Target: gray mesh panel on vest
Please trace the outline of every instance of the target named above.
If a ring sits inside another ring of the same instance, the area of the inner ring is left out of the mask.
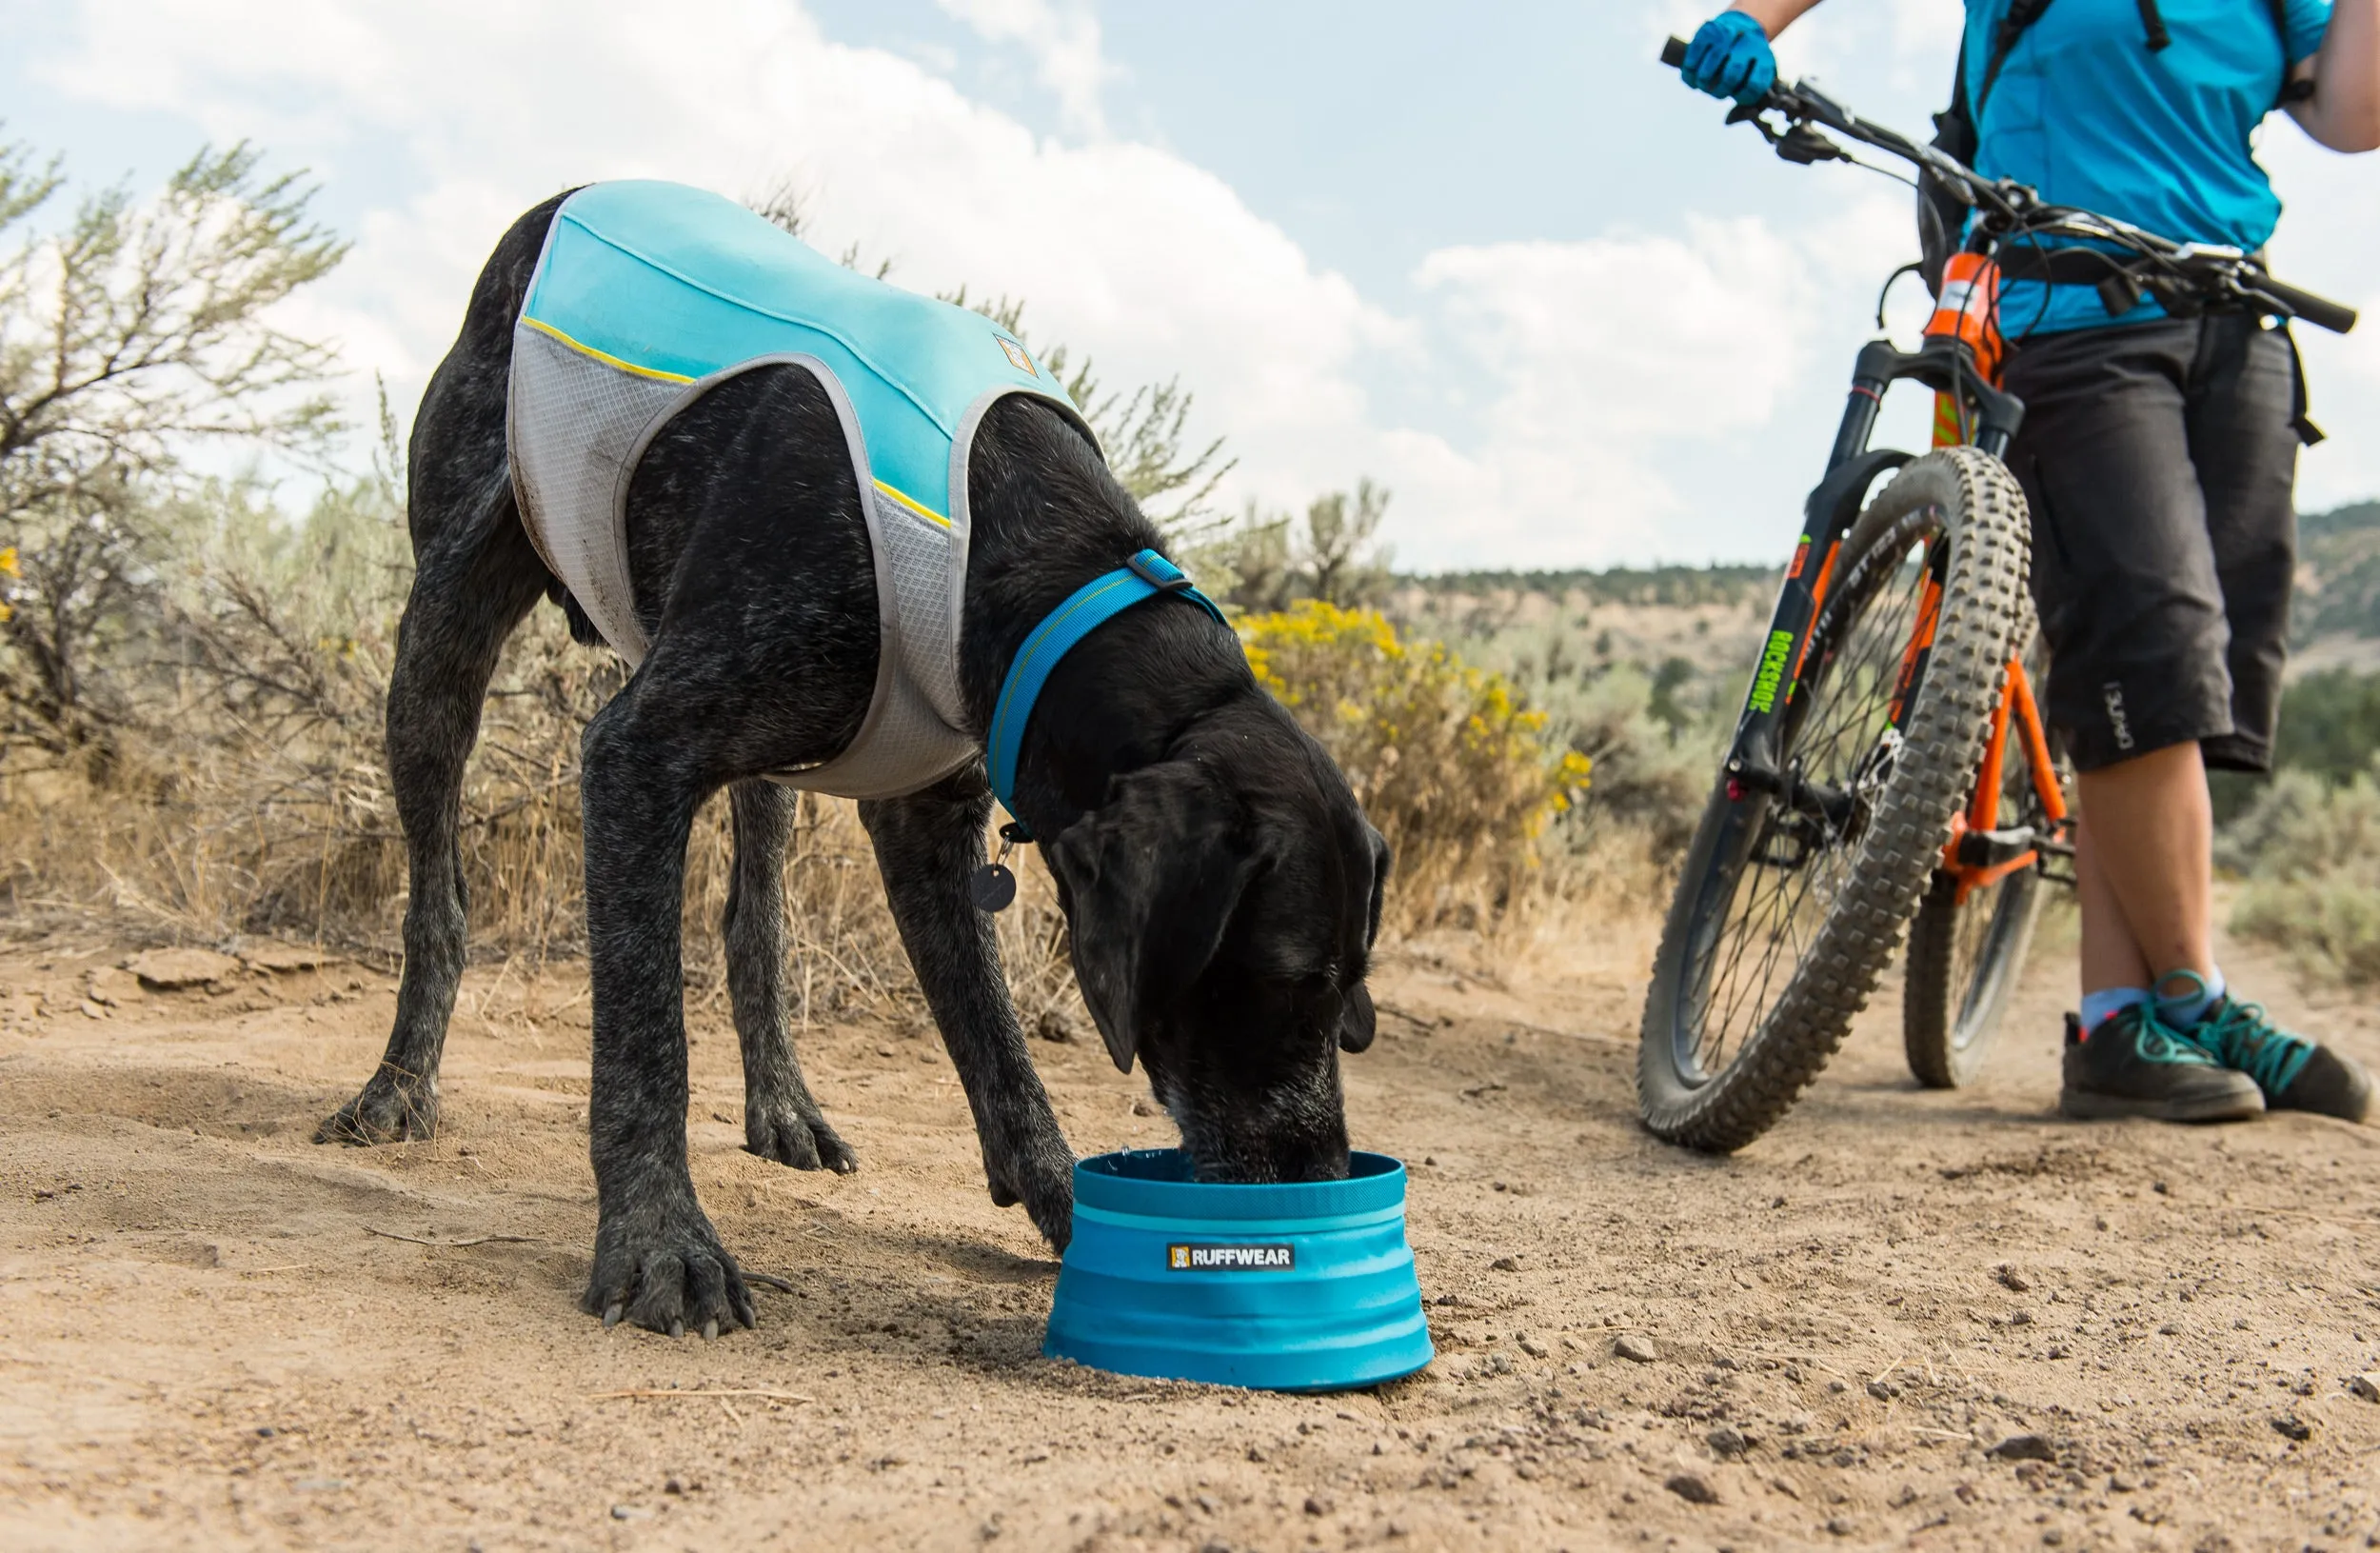
[[[647,644],[634,613],[618,515],[625,462],[644,428],[684,390],[683,384],[641,377],[594,361],[523,323],[515,326],[508,415],[510,453],[526,522],[547,562],[612,647],[633,666],[643,659]]]
[[[783,777],[788,784],[851,798],[889,797],[916,791],[956,769],[975,755],[975,742],[960,726],[956,629],[950,607],[956,543],[949,530],[920,518],[870,488],[871,540],[882,548],[891,583],[889,594],[880,594],[880,608],[888,610],[888,648],[894,656],[894,672],[884,680],[883,704],[875,707],[853,748],[823,767]]]
[[[920,519],[880,492],[875,494],[875,538],[886,547],[893,582],[902,665],[907,678],[922,693],[929,709],[954,725],[961,722],[956,623],[948,603],[954,592],[952,571],[958,547],[951,531]]]

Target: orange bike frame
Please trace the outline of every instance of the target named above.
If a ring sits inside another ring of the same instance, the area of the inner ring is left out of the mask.
[[[1943,849],[1942,868],[1956,880],[1956,902],[1963,905],[1970,894],[2039,863],[2038,847],[1993,864],[1962,862],[1962,841],[1969,833],[1997,830],[2010,729],[2013,722],[2021,739],[2033,791],[2053,834],[2065,826],[2070,814],[2052,760],[2039,707],[2020,657],[2010,660],[1974,788],[1964,811],[1954,816],[1951,834]],[[1925,330],[1930,339],[1957,342],[1975,375],[1994,389],[2000,387],[2006,348],[1996,324],[1999,274],[1990,257],[1962,251],[1950,258],[1936,309]],[[1952,388],[1937,389],[1933,442],[1936,448],[1973,441],[1967,403],[1954,379]],[[1939,590],[1930,582],[1903,663],[1901,686],[1894,701],[1896,723],[1911,676],[1932,640]]]

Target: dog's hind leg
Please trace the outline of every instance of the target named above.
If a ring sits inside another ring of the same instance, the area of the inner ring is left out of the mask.
[[[407,515],[417,568],[400,627],[387,707],[387,743],[393,794],[407,843],[410,891],[404,926],[406,956],[393,1028],[381,1065],[359,1095],[320,1125],[315,1142],[371,1145],[434,1136],[438,1121],[437,1071],[465,958],[466,901],[459,843],[461,787],[466,761],[476,738],[484,695],[506,638],[551,582],[523,526],[508,471],[506,426],[512,323],[560,195],[525,214],[506,235],[481,273],[456,344],[434,373],[418,411],[409,448]]]
[[[741,1046],[746,1091],[744,1121],[748,1152],[802,1170],[824,1167],[844,1174],[858,1167],[855,1156],[824,1119],[804,1080],[790,1039],[786,981],[786,926],[783,907],[783,870],[796,795],[781,784],[746,779],[730,786],[734,838],[734,866],[723,926],[728,983]]]
[[[432,1138],[438,1125],[438,1067],[465,961],[466,893],[460,847],[461,790],[466,762],[476,738],[485,693],[505,639],[543,593],[547,576],[523,533],[500,461],[476,520],[448,526],[421,557],[400,629],[387,700],[387,741],[393,795],[406,838],[410,893],[404,922],[405,961],[391,1036],[379,1067],[358,1095],[320,1125],[315,1141],[371,1145]]]
[[[902,941],[971,1105],[993,1200],[1002,1206],[1021,1202],[1051,1245],[1062,1250],[1070,1239],[1072,1155],[1029,1055],[1001,966],[992,919],[972,904],[967,881],[983,860],[982,835],[991,802],[979,775],[955,777],[918,795],[861,805]]]

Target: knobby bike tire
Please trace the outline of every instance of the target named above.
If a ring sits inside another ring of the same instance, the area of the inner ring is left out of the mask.
[[[1707,805],[1664,926],[1639,1038],[1639,1113],[1648,1129],[1668,1141],[1707,1151],[1731,1152],[1755,1140],[1781,1119],[1832,1056],[1894,955],[1977,771],[2009,652],[2028,614],[2029,529],[2022,492],[2001,463],[1969,447],[1937,450],[1904,467],[1855,523],[1834,565],[1837,584],[1814,622],[1811,679],[1794,692],[1805,707],[1820,704],[1833,646],[1854,641],[1860,614],[1886,588],[1919,533],[1944,546],[1936,632],[1914,702],[1903,709],[1898,747],[1868,807],[1844,875],[1777,996],[1768,1002],[1732,1061],[1712,1073],[1681,1051],[1681,1037],[1702,1041],[1711,998],[1687,985],[1704,966],[1696,949],[1718,942],[1754,849],[1768,838],[1743,806],[1769,800],[1731,796],[1724,771]],[[1797,727],[1779,758],[1795,759]]]
[[[1903,1004],[1904,1047],[1912,1076],[1930,1088],[1957,1088],[1972,1083],[1980,1071],[2021,972],[2043,899],[2042,875],[2029,868],[1958,903],[1955,875],[1936,872],[1911,925]],[[1958,966],[1957,940],[1962,930],[1985,934],[1985,944],[1970,968]]]
[[[2021,974],[2049,882],[2037,868],[2026,868],[1958,901],[1956,877],[1938,868],[1933,876],[1910,929],[1902,1006],[1905,1054],[1913,1075],[1927,1087],[1951,1088],[1966,1086],[1979,1074]],[[2007,734],[2007,771],[2003,807],[2039,827],[2045,822],[2032,789],[2032,764],[2015,727]],[[2043,683],[2041,655],[2036,651],[2026,656],[2034,684]],[[1961,956],[1962,937],[1970,952]]]

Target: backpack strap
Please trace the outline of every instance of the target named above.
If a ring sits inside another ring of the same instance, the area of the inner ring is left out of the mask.
[[[1980,121],[1991,92],[2011,54],[2023,36],[2050,9],[2053,0],[2012,0],[2012,4],[1996,29],[1982,78],[1974,94],[1970,119],[1979,131]],[[1959,90],[1964,94],[1963,48]],[[2152,7],[2155,0],[2141,0],[2145,10]]]
[[[2268,0],[2269,9],[2281,44],[2283,62],[2283,80],[2276,103],[2276,108],[2310,99],[2314,94],[2315,83],[2311,79],[2296,80],[2291,78],[2290,71],[2294,63],[2289,56],[2289,27],[2287,0]]]
[[[2151,52],[2161,52],[2171,45],[2172,37],[2162,19],[2158,0],[2137,0],[2137,7],[2144,29],[2146,46]]]

